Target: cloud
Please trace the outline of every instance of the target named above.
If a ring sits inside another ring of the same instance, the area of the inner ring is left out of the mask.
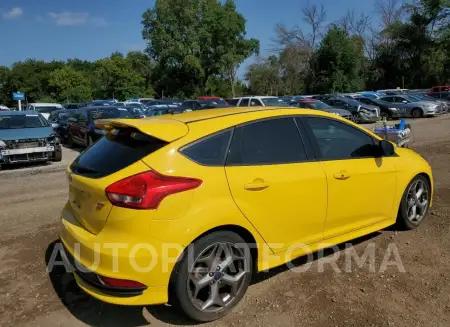
[[[3,18],[8,19],[14,19],[19,17],[23,15],[23,11],[22,8],[18,7],[15,7],[10,10],[11,11],[6,11],[0,10]]]
[[[108,25],[107,21],[103,18],[99,17],[92,17],[89,13],[83,12],[78,12],[80,13],[75,12],[63,11],[65,12],[56,13],[52,12],[48,13],[49,17],[54,20],[55,24],[59,26],[84,26],[88,25],[99,26],[106,26]]]
[[[91,19],[90,17],[90,22],[92,25],[99,26],[106,26],[108,25],[107,21],[103,18],[99,17],[92,17]]]

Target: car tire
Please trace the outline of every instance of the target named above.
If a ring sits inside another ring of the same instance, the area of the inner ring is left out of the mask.
[[[68,133],[66,138],[65,141],[66,143],[65,144],[68,148],[72,148],[74,145],[73,139],[71,134],[69,133]]]
[[[414,108],[411,112],[412,117],[415,118],[422,118],[424,115],[423,110],[419,108]]]
[[[218,319],[229,313],[242,299],[251,281],[253,266],[252,258],[249,247],[242,237],[232,231],[217,231],[200,238],[190,245],[176,265],[172,274],[171,283],[171,291],[173,295],[173,304],[184,312],[190,318],[200,322],[206,322]],[[194,281],[198,283],[204,286],[195,286]],[[231,259],[231,267],[226,265]]]
[[[62,149],[59,145],[55,150],[53,156],[53,161],[56,162],[61,162],[62,160]]]
[[[352,114],[350,120],[355,123],[359,123],[360,122],[360,118],[359,114],[355,113],[357,114]]]
[[[407,186],[402,197],[397,218],[397,226],[404,230],[410,230],[416,228],[423,222],[428,210],[431,197],[431,187],[427,178],[422,175],[417,175]],[[422,189],[420,196],[416,196],[420,191]]]

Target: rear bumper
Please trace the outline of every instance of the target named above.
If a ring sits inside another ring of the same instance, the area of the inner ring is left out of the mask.
[[[80,288],[95,298],[110,303],[122,305],[143,305],[162,304],[168,302],[168,288],[171,272],[176,261],[176,256],[164,249],[164,243],[153,238],[148,233],[145,238],[138,235],[117,234],[105,228],[97,235],[90,233],[74,219],[66,205],[62,213],[60,228],[60,239],[68,256],[85,268],[81,271],[75,268],[74,273],[75,279]],[[121,289],[106,287],[98,282],[96,274],[112,278],[132,280],[143,284],[148,288],[139,290]],[[175,260],[163,260],[163,256],[175,258]]]

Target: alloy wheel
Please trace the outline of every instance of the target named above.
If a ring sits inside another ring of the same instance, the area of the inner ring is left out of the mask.
[[[351,121],[355,123],[358,123],[359,121],[359,115],[357,114],[352,114],[351,117]]]
[[[189,277],[187,283],[187,287],[189,299],[196,309],[206,313],[219,312],[234,302],[234,299],[242,292],[246,275],[248,271],[248,263],[245,257],[244,250],[231,243],[227,242],[225,243],[215,243],[209,246],[196,258],[189,271]]]
[[[408,191],[407,198],[407,217],[409,221],[416,225],[421,222],[425,215],[427,211],[429,204],[429,194],[428,185],[422,180],[418,179],[412,183]]]

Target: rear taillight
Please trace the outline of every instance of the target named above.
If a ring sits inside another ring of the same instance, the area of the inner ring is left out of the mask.
[[[113,278],[97,275],[101,282],[102,282],[107,286],[111,287],[124,288],[130,288],[143,289],[147,288],[145,285],[136,281],[120,279]]]
[[[138,209],[156,209],[162,200],[169,195],[197,188],[202,184],[201,180],[192,178],[167,176],[159,174],[153,171],[147,171],[124,179],[114,183],[106,188],[106,194],[111,203],[117,206]]]

